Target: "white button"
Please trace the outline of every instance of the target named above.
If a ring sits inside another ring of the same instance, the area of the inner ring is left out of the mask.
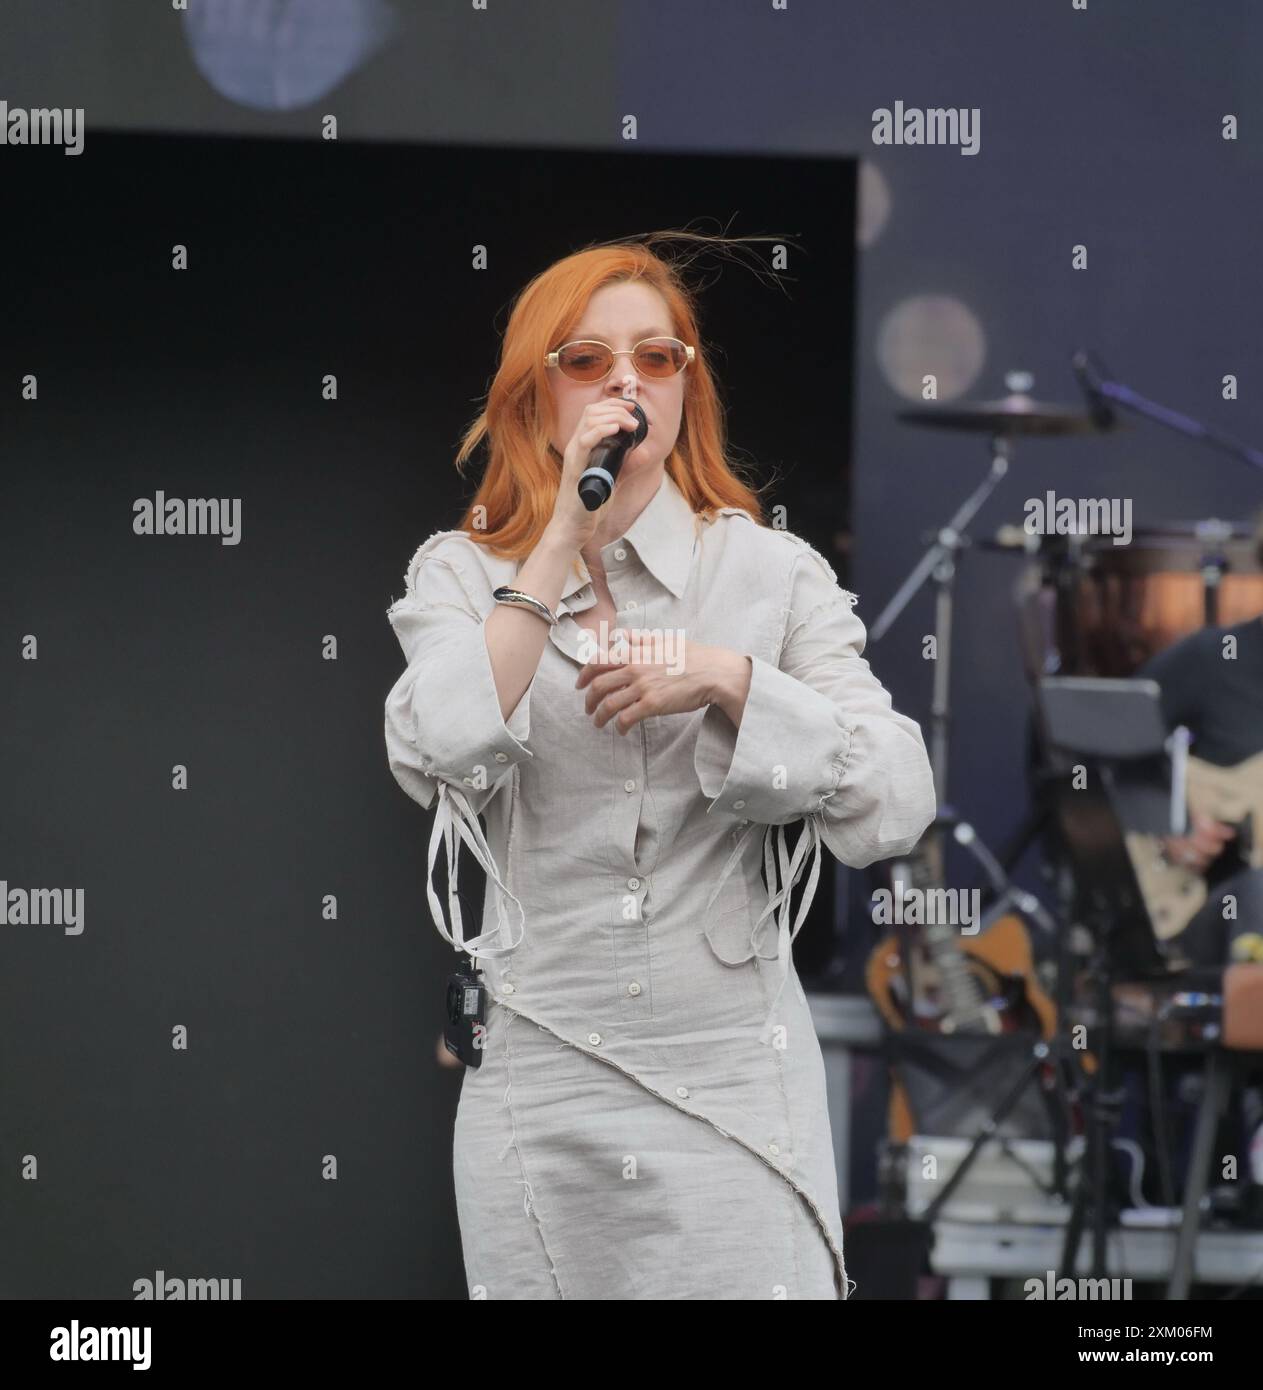
[[[733,802],[733,809],[738,810],[744,809],[746,803],[744,799],[739,799]]]
[[[683,1086],[676,1087],[676,1095],[681,1098],[687,1098],[689,1094],[687,1088]]]
[[[599,1046],[602,1041],[601,1034],[594,1032],[588,1035],[588,1042],[593,1046]]]
[[[629,779],[624,782],[624,788],[626,792],[631,792],[635,790],[636,784],[634,780]]]
[[[632,981],[628,987],[628,993],[633,996],[638,996],[641,992],[641,987],[638,982]]]
[[[627,885],[630,889],[635,890],[639,888],[640,884],[640,880],[636,877],[632,877],[627,880]]]
[[[777,1143],[773,1142],[768,1145],[770,1153],[774,1155],[778,1155],[781,1152]]]
[[[502,763],[507,761],[507,754],[500,752],[495,752],[495,760]]]
[[[511,995],[515,993],[515,986],[512,984],[507,982],[503,984],[502,989],[503,993]]]
[[[629,599],[624,608],[629,611],[635,610],[639,607],[637,601]]]
[[[620,561],[625,559],[627,555],[626,549],[620,547],[615,550],[614,555],[615,558]]]

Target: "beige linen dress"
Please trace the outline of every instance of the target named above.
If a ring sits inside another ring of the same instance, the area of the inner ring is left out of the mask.
[[[821,845],[852,867],[909,851],[935,813],[932,777],[919,726],[898,712],[861,656],[866,632],[828,563],[800,538],[726,507],[705,525],[666,473],[658,492],[625,533],[600,551],[619,624],[730,648],[753,658],[751,684],[739,730],[719,707],[645,719],[621,736],[612,720],[598,730],[574,684],[593,640],[571,617],[597,602],[590,580],[570,575],[534,679],[506,724],[502,717],[481,626],[518,569],[456,531],[436,533],[418,550],[406,573],[407,591],[387,612],[408,664],[385,702],[388,765],[405,792],[435,815],[429,846],[429,904],[438,929],[453,945],[475,948],[489,991],[482,1067],[465,1071],[454,1133],[455,1192],[470,1296],[497,1299],[835,1299],[849,1296],[822,1055],[789,948],[818,880]],[[440,848],[450,869],[463,841],[488,871],[481,933],[467,937],[453,893],[445,915],[431,879]],[[802,903],[791,923],[789,890],[811,863]]]

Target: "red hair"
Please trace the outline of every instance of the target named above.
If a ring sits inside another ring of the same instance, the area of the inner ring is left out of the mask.
[[[478,489],[459,524],[475,542],[519,562],[533,550],[553,513],[562,462],[550,444],[556,416],[544,355],[566,340],[597,288],[638,279],[659,292],[668,306],[675,335],[696,348],[694,362],[685,368],[684,401],[679,436],[664,466],[696,514],[708,520],[716,507],[742,507],[760,524],[767,525],[756,489],[741,477],[726,455],[724,414],[700,339],[694,298],[675,265],[635,239],[587,247],[552,264],[528,283],[514,302],[501,347],[500,362],[482,410],[465,433],[455,462],[459,472],[484,436],[489,437],[488,462]],[[672,238],[726,245],[729,239],[677,232],[653,234],[647,239]]]

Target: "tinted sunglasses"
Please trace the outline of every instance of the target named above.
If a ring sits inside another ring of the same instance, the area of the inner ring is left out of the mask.
[[[603,380],[614,369],[616,355],[630,355],[638,373],[647,378],[662,379],[674,376],[694,360],[695,349],[672,337],[658,337],[643,340],[628,350],[614,350],[604,343],[594,340],[575,340],[545,355],[546,365],[558,367],[567,377],[577,381],[592,382]]]

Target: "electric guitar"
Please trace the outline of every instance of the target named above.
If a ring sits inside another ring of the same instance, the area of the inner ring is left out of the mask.
[[[942,1033],[961,1032],[995,1034],[1028,1028],[1050,1039],[1056,1027],[1056,1009],[1036,976],[1029,934],[1020,917],[1008,913],[975,937],[962,937],[958,926],[940,922],[902,923],[871,952],[866,969],[867,990],[887,1024],[896,1031],[913,1028]],[[932,826],[905,859],[895,862],[891,875],[891,894],[906,894],[910,887],[926,902],[928,891],[941,887],[944,877],[940,830]],[[895,1078],[892,1083],[889,1123],[891,1140],[904,1144],[916,1129],[903,1085]]]
[[[1253,834],[1253,825],[1263,825],[1263,750],[1234,766],[1223,767],[1189,755],[1187,762],[1187,800],[1190,811],[1239,828],[1234,845],[1249,867],[1263,868],[1263,839]],[[1163,856],[1159,837],[1126,831],[1124,839],[1156,937],[1164,941],[1182,932],[1208,899],[1208,888],[1204,876],[1190,867],[1168,862]]]

